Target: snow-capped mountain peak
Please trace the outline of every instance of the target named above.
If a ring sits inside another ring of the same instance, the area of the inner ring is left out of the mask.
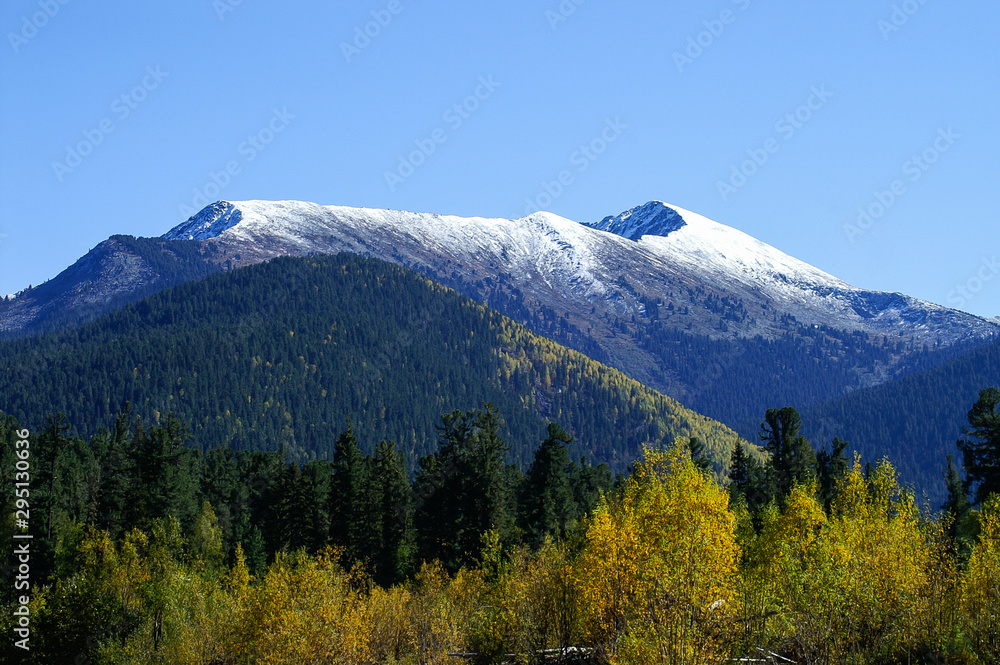
[[[930,340],[991,336],[997,332],[996,324],[904,296],[858,289],[743,232],[680,207],[654,200],[594,223],[580,223],[543,211],[518,219],[470,217],[314,204],[309,202],[252,200],[214,203],[163,236],[211,243],[233,268],[283,255],[299,256],[347,251],[405,264],[440,279],[471,280],[474,285],[484,278],[511,283],[507,286],[572,317],[594,308],[606,308],[610,316],[632,316],[646,305],[635,298],[652,298],[678,305],[703,296],[680,296],[700,289],[726,295],[741,308],[740,323],[720,322],[712,304],[699,303],[700,316],[688,319],[691,329],[706,334],[771,337],[782,334],[783,325],[774,310],[791,316],[800,323]]]
[[[682,216],[673,208],[660,201],[651,201],[644,204],[630,209],[616,216],[607,216],[599,222],[585,224],[592,228],[612,233],[637,242],[644,235],[661,236],[665,237],[683,227],[686,223]]]
[[[175,240],[205,240],[216,237],[227,229],[239,224],[242,219],[242,211],[233,204],[227,201],[217,201],[201,210],[184,222],[163,235],[164,239]]]

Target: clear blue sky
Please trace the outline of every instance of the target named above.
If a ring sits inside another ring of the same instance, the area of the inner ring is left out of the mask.
[[[110,234],[159,235],[182,221],[203,199],[299,199],[322,203],[484,216],[521,217],[531,199],[572,220],[595,220],[655,198],[675,203],[747,232],[858,286],[905,293],[987,316],[1000,315],[1000,233],[997,222],[999,190],[1000,6],[994,1],[817,2],[744,0],[692,2],[570,0],[483,2],[383,0],[332,3],[189,0],[166,3],[7,0],[0,12],[0,294],[48,280]]]

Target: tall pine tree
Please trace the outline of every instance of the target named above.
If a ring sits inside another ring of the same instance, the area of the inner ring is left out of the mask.
[[[969,427],[962,429],[968,438],[959,441],[958,446],[963,454],[963,463],[967,476],[967,487],[974,492],[975,502],[980,505],[991,494],[1000,492],[1000,413],[997,408],[1000,403],[1000,391],[995,386],[980,391],[979,398],[967,414]]]
[[[403,581],[412,573],[415,554],[415,548],[411,491],[402,454],[396,447],[395,443],[383,441],[376,447],[375,454],[369,461],[368,487],[370,563],[374,580],[380,585],[387,587]]]
[[[568,526],[581,514],[570,481],[571,468],[567,446],[573,439],[556,422],[548,424],[548,435],[536,451],[533,462],[526,476],[522,489],[520,505],[520,522],[529,543],[535,548],[541,545],[546,536],[558,537],[564,535]]]
[[[451,572],[474,562],[481,549],[483,536],[487,531],[496,530],[504,543],[512,537],[513,525],[504,456],[508,448],[499,434],[504,422],[494,407],[488,403],[483,409],[475,412],[456,411],[442,416],[442,424],[439,428],[440,448],[436,454],[422,458],[414,489],[419,552],[424,560],[439,559]]]
[[[768,409],[761,427],[760,437],[771,456],[766,468],[770,499],[781,501],[786,497],[793,485],[810,481],[815,477],[816,460],[815,453],[811,445],[800,433],[802,423],[799,413],[792,407],[784,407],[780,409]]]
[[[351,422],[347,428],[337,439],[333,456],[334,474],[330,482],[329,510],[330,520],[330,543],[344,547],[344,563],[348,565],[367,556],[365,545],[368,524],[365,500],[367,481],[366,461],[361,452]]]

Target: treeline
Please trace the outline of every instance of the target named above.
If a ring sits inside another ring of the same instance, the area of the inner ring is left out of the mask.
[[[128,401],[147,424],[158,424],[171,412],[188,424],[196,446],[224,445],[235,450],[284,450],[288,458],[302,463],[331,457],[335,441],[349,415],[368,454],[379,440],[394,440],[410,465],[436,449],[438,416],[453,409],[471,410],[486,402],[495,404],[508,420],[509,461],[526,467],[549,421],[557,421],[576,437],[574,453],[605,461],[621,472],[641,451],[643,444],[670,441],[676,436],[700,438],[720,471],[739,437],[733,431],[593,360],[535,335],[501,315],[399,266],[347,254],[330,257],[281,258],[171,288],[88,324],[35,338],[0,342],[0,405],[32,427],[44,425],[29,420],[61,411],[78,433],[89,437],[113,420],[119,407]]]
[[[962,447],[965,479],[948,459],[949,500],[941,511],[919,505],[886,460],[873,465],[843,458],[844,442],[817,452],[800,433],[801,420],[793,408],[768,410],[760,431],[771,457],[761,465],[736,449],[728,488],[714,481],[697,441],[679,439],[670,450],[650,449],[612,489],[607,469],[569,461],[566,433],[553,423],[525,477],[503,463],[501,420],[493,407],[442,416],[438,452],[422,459],[411,486],[392,443],[381,443],[373,456],[362,457],[350,427],[342,433],[330,467],[287,465],[275,454],[233,455],[220,451],[215,473],[197,451],[183,452],[183,428],[175,421],[147,430],[123,413],[114,429],[89,442],[60,440],[60,420],[32,438],[36,543],[51,542],[54,566],[32,589],[30,663],[162,663],[445,663],[449,653],[467,653],[478,662],[542,662],[567,655],[592,663],[698,663],[779,655],[802,663],[994,663],[1000,654],[1000,390],[989,388],[970,409]],[[254,545],[255,536],[229,536],[237,497],[258,493],[263,546]],[[59,467],[58,455],[89,455],[101,464]],[[93,518],[62,512],[75,503],[92,507]],[[6,457],[16,421],[3,419]],[[264,459],[274,467],[268,483],[255,474]],[[101,477],[96,495],[83,491],[85,477]],[[136,471],[105,474],[115,458]],[[10,634],[13,604],[0,629]],[[202,465],[197,488],[187,474]],[[55,443],[56,458],[47,457],[43,447]],[[324,475],[328,492],[316,493]]]
[[[340,549],[339,564],[363,569],[380,585],[389,586],[411,578],[420,560],[439,560],[450,573],[473,563],[485,532],[494,529],[505,546],[519,541],[536,545],[547,537],[562,537],[591,510],[613,481],[609,467],[569,458],[570,435],[553,422],[525,474],[505,461],[504,422],[497,410],[491,404],[478,411],[446,413],[441,419],[438,451],[421,459],[412,483],[403,455],[394,442],[381,441],[370,455],[364,455],[351,424],[336,439],[332,460],[316,460],[301,466],[278,452],[251,452],[217,448],[204,453],[190,447],[186,425],[171,415],[160,425],[147,427],[127,409],[118,415],[112,430],[103,430],[88,441],[67,435],[69,427],[62,416],[50,418],[46,427],[30,439],[32,558],[32,580],[47,583],[77,569],[80,545],[90,531],[103,531],[114,541],[135,529],[146,531],[173,518],[183,533],[217,529],[219,553],[227,566],[234,563],[238,544],[251,574],[260,575],[279,552],[301,550],[311,555],[332,546]],[[16,461],[13,442],[20,425],[9,415],[0,420],[4,468],[13,469]],[[13,513],[14,476],[5,473],[0,484],[4,505]],[[4,535],[9,543],[14,524],[7,519]],[[0,593],[3,601],[12,599],[9,584]]]

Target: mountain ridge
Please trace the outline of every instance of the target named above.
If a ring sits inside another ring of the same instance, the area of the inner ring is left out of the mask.
[[[175,286],[84,325],[40,337],[0,342],[0,401],[4,411],[35,427],[48,415],[61,412],[91,435],[114,420],[116,410],[128,403],[145,422],[156,422],[169,412],[190,423],[198,448],[228,446],[234,449],[283,450],[299,461],[332,456],[334,442],[349,420],[371,447],[380,439],[393,439],[407,451],[411,464],[436,448],[436,425],[441,413],[478,408],[484,402],[493,402],[509,422],[513,461],[526,466],[549,421],[557,421],[578,439],[578,451],[622,471],[641,453],[642,446],[669,443],[676,436],[699,436],[721,473],[739,437],[732,431],[613,369],[532,333],[496,312],[399,265],[349,254],[320,257],[286,257]]]
[[[584,293],[602,297],[615,289],[615,279],[602,279],[595,271],[606,257],[622,250],[656,264],[706,273],[732,291],[757,292],[775,300],[785,300],[796,310],[792,313],[806,324],[833,324],[877,334],[900,335],[899,326],[921,343],[947,331],[950,323],[969,327],[970,336],[992,337],[1000,332],[996,323],[898,293],[885,293],[855,287],[746,234],[677,206],[653,201],[597,223],[579,223],[544,211],[516,219],[470,217],[340,206],[323,206],[302,201],[220,201],[162,236],[166,239],[192,239],[222,244],[245,243],[247,252],[325,253],[334,245],[351,244],[352,248],[338,247],[341,251],[371,251],[371,237],[410,238],[444,253],[453,248],[473,259],[487,257],[508,262],[507,267],[547,279],[546,270],[539,270],[539,258],[554,259],[561,253],[572,258],[556,263],[569,287],[583,288]],[[781,332],[780,327],[765,327],[756,329],[734,328],[736,334],[772,336]],[[214,215],[212,222],[195,237],[190,230],[208,210]],[[630,247],[587,235],[592,230],[635,243]],[[337,232],[339,242],[330,240],[329,231]],[[254,247],[252,243],[270,243],[271,247]]]

